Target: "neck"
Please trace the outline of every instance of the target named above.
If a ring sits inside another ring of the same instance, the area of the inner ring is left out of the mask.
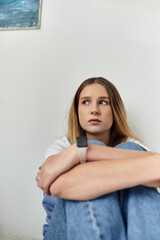
[[[110,136],[110,132],[108,133],[105,132],[104,134],[96,134],[86,133],[87,139],[90,140],[97,140],[102,142],[107,145],[108,145],[109,140]]]

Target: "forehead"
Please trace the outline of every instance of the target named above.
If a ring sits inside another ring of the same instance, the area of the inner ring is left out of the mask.
[[[94,84],[87,85],[82,91],[80,95],[80,97],[88,96],[92,97],[96,96],[94,97],[104,96],[109,97],[109,95],[106,89],[103,85],[96,83],[92,83]]]

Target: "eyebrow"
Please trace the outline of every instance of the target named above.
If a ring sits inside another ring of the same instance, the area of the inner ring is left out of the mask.
[[[101,96],[97,99],[109,99],[109,97],[105,96]],[[88,98],[86,99],[90,98],[89,99],[92,97],[88,96],[83,96],[85,97],[81,97],[80,100]]]

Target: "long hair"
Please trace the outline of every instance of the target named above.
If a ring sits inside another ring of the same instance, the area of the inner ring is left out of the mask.
[[[76,137],[81,136],[85,136],[86,132],[84,131],[80,125],[79,121],[78,112],[78,107],[80,95],[82,91],[86,86],[91,84],[96,83],[100,84],[105,87],[110,99],[111,108],[113,113],[113,124],[110,130],[110,137],[109,141],[108,146],[114,146],[120,143],[125,142],[130,136],[130,138],[134,138],[136,140],[140,140],[131,130],[127,122],[127,118],[125,108],[123,102],[119,93],[115,86],[109,81],[107,79],[100,77],[93,77],[95,78],[90,78],[82,82],[82,83],[79,87],[75,95],[70,108],[68,122],[68,131],[67,136],[72,144],[76,142]]]

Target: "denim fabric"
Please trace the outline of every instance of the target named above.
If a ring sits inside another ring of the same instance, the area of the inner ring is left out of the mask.
[[[44,240],[96,240],[143,240],[141,239],[150,240],[160,240],[160,196],[155,188],[150,188],[142,186],[138,186],[114,192],[92,200],[86,201],[74,201],[62,199],[57,199],[55,205],[49,227],[44,236]],[[145,149],[137,144],[132,142],[127,142],[117,145],[116,148],[145,151]],[[105,146],[106,145],[98,141],[88,141],[91,143]]]
[[[44,193],[43,194],[43,199],[42,204],[47,214],[46,217],[46,224],[43,225],[43,235],[45,234],[49,226],[50,221],[52,217],[53,213],[54,205],[55,207],[56,198],[52,195],[49,196]]]
[[[67,227],[66,210],[66,203],[67,201],[63,199],[56,199],[56,202],[54,207],[52,216],[50,221],[49,226],[47,230],[44,235],[44,240],[67,240]]]

